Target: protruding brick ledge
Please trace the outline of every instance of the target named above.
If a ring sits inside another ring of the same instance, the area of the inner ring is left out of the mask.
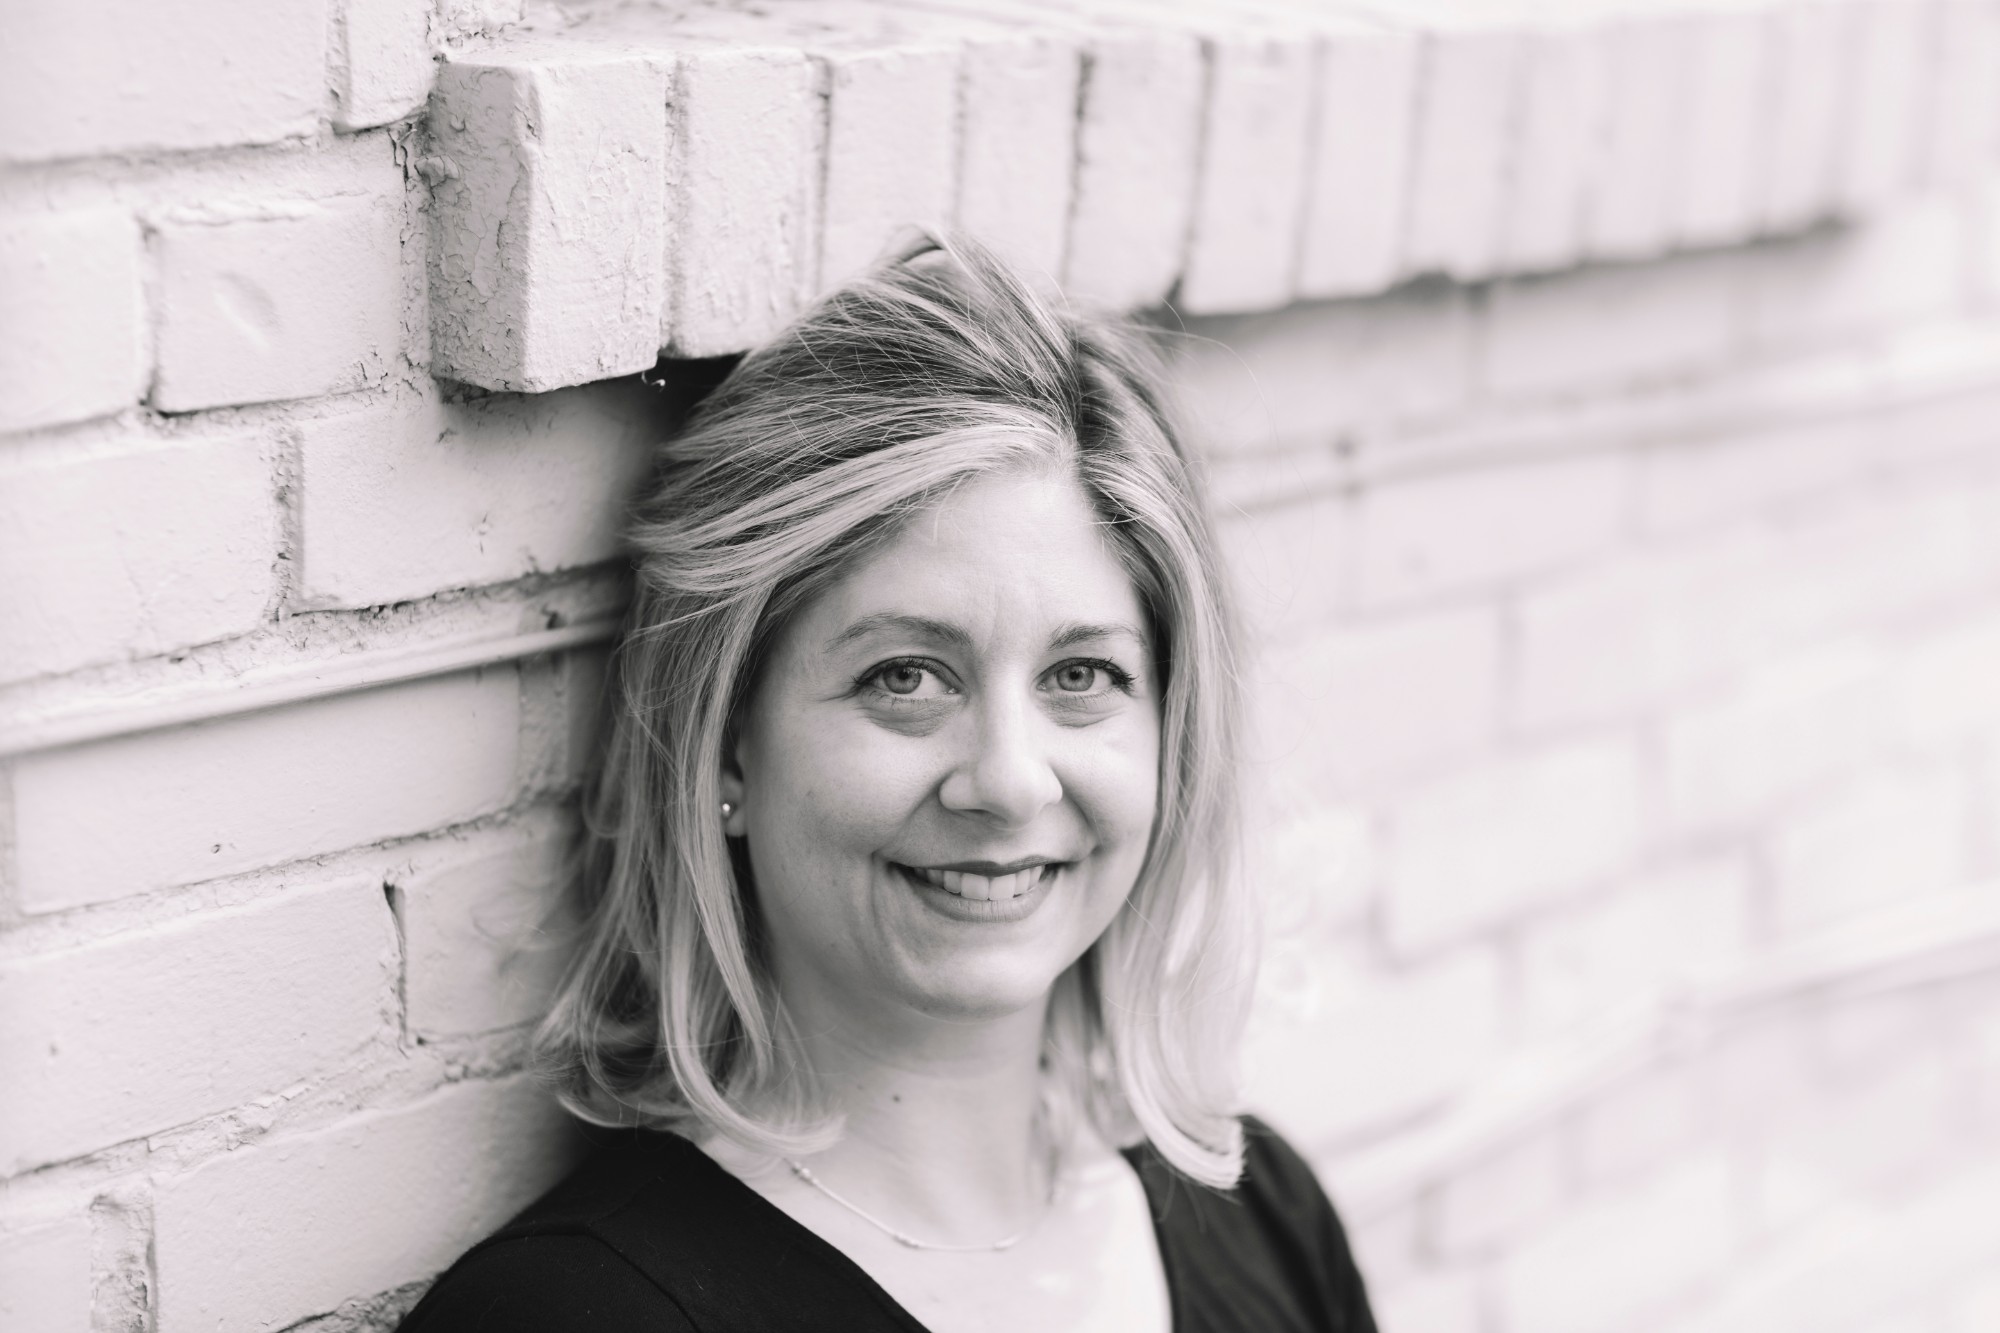
[[[538,391],[754,345],[909,223],[958,225],[1058,279],[1076,297],[1126,309],[1170,299],[1188,313],[1237,312],[1376,292],[1423,273],[1471,281],[1748,241],[1860,213],[1903,193],[1968,180],[1992,168],[2000,135],[2000,0],[1383,0],[1377,10],[1278,0],[768,0],[744,9],[600,1],[567,7],[449,57],[431,100],[425,173],[433,182],[432,321],[434,372],[488,388]]]

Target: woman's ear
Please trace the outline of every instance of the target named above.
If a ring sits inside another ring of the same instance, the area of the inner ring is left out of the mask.
[[[745,783],[740,756],[740,742],[733,732],[724,738],[720,763],[719,784],[721,807],[719,812],[725,835],[729,837],[742,837],[747,835],[747,818],[745,812]]]

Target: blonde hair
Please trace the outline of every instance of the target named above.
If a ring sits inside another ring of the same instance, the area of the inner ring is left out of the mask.
[[[587,914],[581,946],[538,1037],[541,1057],[570,1109],[592,1121],[716,1133],[754,1150],[783,1156],[829,1140],[838,1130],[787,1050],[789,1027],[762,959],[754,885],[717,819],[723,747],[778,630],[865,552],[894,537],[901,522],[968,478],[1023,467],[1059,467],[1082,487],[1145,606],[1163,688],[1157,825],[1133,891],[1106,932],[1056,983],[1044,1040],[1045,1111],[1054,1118],[1085,1116],[1113,1144],[1146,1139],[1185,1176],[1222,1187],[1241,1173],[1234,1062],[1253,968],[1255,929],[1238,883],[1234,778],[1238,711],[1235,636],[1191,458],[1171,419],[1155,355],[1139,331],[1077,316],[1042,297],[975,243],[928,237],[820,301],[774,341],[746,355],[659,456],[656,477],[633,526],[638,586],[612,667],[612,723],[605,760],[587,795],[577,880]]]

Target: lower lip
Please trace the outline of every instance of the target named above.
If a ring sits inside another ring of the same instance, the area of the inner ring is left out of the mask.
[[[1064,869],[1060,866],[1052,866],[1025,892],[1010,898],[990,900],[980,900],[960,896],[933,885],[898,865],[892,865],[892,872],[906,884],[914,888],[925,902],[940,913],[955,920],[971,923],[1004,923],[1022,920],[1034,912],[1046,897]]]

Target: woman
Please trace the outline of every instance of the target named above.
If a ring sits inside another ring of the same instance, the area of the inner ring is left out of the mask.
[[[449,1271],[405,1322],[405,1330],[1196,1330],[1373,1329],[1335,1214],[1298,1157],[1264,1127],[1235,1118],[1232,1068],[1254,933],[1231,863],[1235,664],[1214,546],[1151,362],[1137,336],[1060,311],[971,244],[927,242],[834,294],[732,372],[664,456],[636,529],[638,592],[615,666],[618,705],[608,760],[590,799],[581,883],[591,899],[586,939],[541,1038],[571,1109],[607,1129],[585,1167]]]

